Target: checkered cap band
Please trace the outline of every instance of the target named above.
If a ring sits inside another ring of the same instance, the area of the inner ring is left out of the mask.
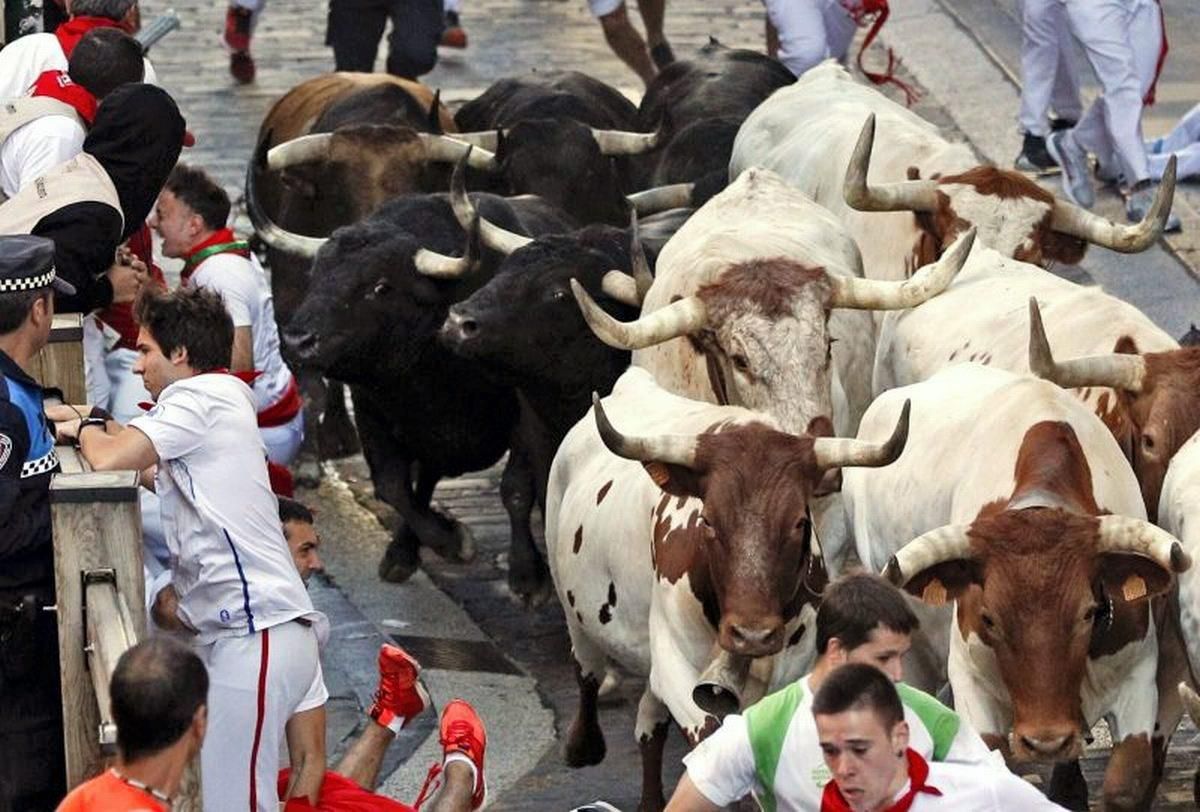
[[[40,275],[13,279],[0,278],[0,292],[16,292],[33,290],[49,286],[56,277],[56,270],[52,267]]]
[[[36,476],[53,471],[59,464],[59,460],[54,449],[52,448],[47,454],[36,460],[27,461],[22,465],[21,478],[27,478]]]

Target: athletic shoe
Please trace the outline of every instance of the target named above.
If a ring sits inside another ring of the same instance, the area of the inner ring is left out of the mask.
[[[1052,131],[1062,131],[1074,128],[1078,123],[1076,119],[1067,118],[1063,118],[1055,116],[1049,116],[1048,121]]]
[[[468,760],[475,768],[475,788],[472,798],[471,809],[478,809],[483,803],[486,792],[486,784],[484,776],[484,758],[486,746],[486,732],[482,722],[471,705],[464,700],[455,699],[446,706],[442,714],[440,733],[440,741],[444,754],[443,766],[453,760]]]
[[[248,84],[254,81],[256,74],[256,64],[248,51],[236,51],[230,55],[230,72],[234,79],[240,84]]]
[[[1121,183],[1121,174],[1115,167],[1111,167],[1097,160],[1095,165],[1094,174],[1096,179],[1104,185],[1113,186],[1119,186]]]
[[[461,26],[457,12],[446,10],[444,18],[444,27],[439,44],[443,46],[461,49],[467,47],[468,39],[466,32]]]
[[[1086,209],[1091,209],[1095,202],[1095,197],[1086,153],[1076,145],[1069,131],[1051,132],[1045,142],[1051,156],[1062,169],[1062,188],[1064,196],[1073,203]]]
[[[655,46],[650,49],[650,55],[657,68],[661,70],[674,62],[675,58],[672,50],[668,42],[664,41]]]
[[[385,643],[380,650],[378,664],[380,676],[373,703],[368,711],[369,717],[396,734],[410,720],[422,713],[432,702],[418,678],[420,667],[419,663],[400,647]]]
[[[1142,181],[1130,193],[1126,201],[1126,213],[1128,221],[1136,223],[1144,219],[1151,207],[1159,185],[1150,181]],[[1163,231],[1169,233],[1181,231],[1181,221],[1177,215],[1172,212],[1168,216]]]
[[[1014,165],[1017,170],[1042,175],[1054,173],[1059,171],[1057,164],[1047,150],[1045,138],[1025,132],[1024,137],[1022,151],[1017,157]]]

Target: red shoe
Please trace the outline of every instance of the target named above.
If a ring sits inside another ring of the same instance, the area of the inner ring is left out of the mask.
[[[368,712],[371,719],[396,734],[407,722],[421,713],[430,705],[430,698],[418,678],[420,664],[400,647],[386,643],[380,649],[379,660],[380,679],[372,705]]]
[[[442,713],[439,740],[443,747],[444,755],[442,764],[436,764],[431,767],[416,801],[413,806],[418,810],[439,791],[444,783],[445,766],[452,761],[467,761],[475,767],[475,786],[471,801],[471,810],[478,809],[484,802],[486,795],[486,783],[484,777],[484,754],[486,747],[486,733],[482,722],[470,704],[460,699],[455,699],[446,706]]]
[[[459,26],[447,28],[443,30],[439,44],[446,47],[461,49],[467,48],[468,38],[464,29]]]
[[[239,84],[248,84],[254,81],[256,74],[256,67],[253,59],[248,51],[238,51],[231,54],[230,61],[230,73]]]

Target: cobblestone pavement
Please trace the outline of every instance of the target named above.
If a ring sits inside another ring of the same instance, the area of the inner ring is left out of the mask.
[[[248,88],[233,85],[218,35],[224,14],[221,3],[182,0],[174,5],[185,26],[154,49],[151,55],[164,85],[174,94],[199,141],[184,159],[207,166],[237,196],[260,119],[274,99],[300,80],[332,68],[331,52],[323,45],[325,7],[323,3],[274,0],[265,13],[253,44],[259,80]],[[559,734],[570,724],[576,696],[568,643],[559,606],[553,603],[530,613],[509,600],[505,586],[508,523],[497,494],[498,469],[443,483],[437,494],[438,502],[473,527],[480,553],[471,565],[450,565],[432,558],[427,568],[434,583],[462,607],[505,656],[536,680],[542,702],[552,710]],[[580,68],[635,95],[640,91],[636,79],[608,51],[582,0],[466,0],[462,19],[472,41],[467,51],[442,50],[440,64],[425,80],[451,101],[472,97],[497,77],[532,70]],[[636,808],[641,770],[632,732],[640,680],[630,678],[602,710],[609,757],[599,766],[575,771],[564,768],[557,746],[545,748],[532,771],[492,796],[492,809],[563,810],[601,796],[626,809]],[[762,10],[757,0],[673,0],[667,12],[667,33],[680,57],[713,36],[732,46],[762,47]],[[353,558],[353,549],[331,566],[333,583],[345,590],[351,603],[400,601],[405,588],[369,584],[375,546]],[[1160,793],[1156,809],[1191,809],[1191,770],[1198,756],[1191,727],[1177,736],[1168,765],[1168,783]],[[1171,116],[1196,94],[1187,83],[1197,50],[1180,36],[1171,54],[1185,65],[1167,97]],[[947,107],[927,93],[917,111],[957,135],[966,100],[951,98]],[[369,500],[367,479],[361,458],[339,464],[337,469],[359,497],[387,521],[390,511]],[[672,734],[667,751],[667,787],[678,777],[682,742]],[[1087,759],[1087,775],[1095,793],[1104,767],[1103,755]],[[144,0],[143,15],[149,19],[169,6],[168,0]],[[347,702],[362,704],[361,683],[347,677]],[[995,114],[1001,127],[1010,127],[1013,110]],[[1011,42],[1011,17],[1007,28],[998,29],[997,41]],[[991,0],[969,0],[973,11],[993,4]],[[1170,16],[1185,0],[1164,0]],[[1009,14],[1010,0],[994,3],[1002,14]],[[331,498],[323,486],[321,494],[301,494],[316,499]],[[1188,8],[1188,26],[1198,17]],[[359,622],[349,609],[347,624]],[[903,20],[888,25],[902,32]],[[324,595],[333,605],[338,596]]]

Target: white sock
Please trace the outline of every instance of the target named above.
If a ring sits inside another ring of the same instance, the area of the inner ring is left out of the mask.
[[[472,792],[477,791],[479,779],[477,767],[471,759],[461,752],[455,751],[445,755],[443,762],[443,768],[447,766],[452,762],[456,761],[464,763],[469,766],[472,772]]]

